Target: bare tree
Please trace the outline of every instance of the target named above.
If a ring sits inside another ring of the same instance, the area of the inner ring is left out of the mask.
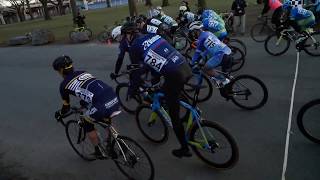
[[[56,2],[52,0],[48,0],[48,2],[49,2],[57,7],[58,7],[59,11],[60,16],[61,15],[64,15],[65,14],[65,10],[63,6],[63,0],[55,0],[58,2]]]
[[[163,0],[162,3],[162,7],[169,6],[169,0]]]
[[[136,0],[128,0],[129,8],[129,10],[130,16],[134,16],[138,15],[136,4]]]
[[[32,21],[34,19],[32,9],[30,7],[30,0],[25,0],[26,2],[28,13]]]
[[[20,21],[25,21],[24,7],[25,3],[24,0],[7,0],[11,5],[17,12],[18,18],[19,16]]]
[[[50,15],[48,7],[48,2],[50,1],[46,0],[39,0],[41,3],[43,8],[44,14],[44,19],[47,20],[51,20],[52,19]]]
[[[207,7],[206,2],[205,0],[198,0],[198,7],[199,9],[203,9]]]

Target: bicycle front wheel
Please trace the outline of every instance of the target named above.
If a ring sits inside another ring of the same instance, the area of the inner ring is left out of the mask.
[[[253,76],[247,75],[240,75],[233,79],[232,82],[225,87],[232,100],[234,104],[241,108],[248,110],[254,110],[260,108],[264,105],[266,104],[268,97],[268,93],[267,88],[263,82],[259,79]]]
[[[239,48],[244,54],[245,57],[247,54],[247,50],[246,46],[244,42],[238,39],[231,38],[229,41],[229,45]]]
[[[232,51],[231,55],[233,58],[232,66],[231,68],[231,72],[235,72],[240,70],[244,65],[245,61],[245,56],[243,52],[238,48],[236,47],[230,46],[230,48]]]
[[[319,32],[315,32],[311,34],[311,37],[310,37],[305,41],[304,45],[304,49],[306,53],[312,56],[320,56],[320,30]]]
[[[88,35],[89,39],[91,39],[93,35],[92,30],[88,28],[85,28],[83,31]]]
[[[136,111],[136,109],[142,102],[140,95],[134,95],[131,97],[130,98],[128,92],[129,88],[129,84],[125,83],[121,83],[117,85],[116,90],[116,94],[118,98],[120,104],[123,109],[127,112],[131,114],[134,114]]]
[[[320,99],[316,99],[316,100],[311,101],[304,105],[299,111],[297,117],[297,124],[300,130],[304,136],[310,140],[315,143],[320,144],[320,123],[319,119],[320,115]]]
[[[189,143],[191,144],[192,149],[195,153],[202,161],[211,166],[218,169],[229,169],[234,167],[238,160],[239,156],[239,152],[238,147],[234,139],[227,130],[218,124],[214,122],[210,121],[202,120],[200,124],[201,124],[201,128],[197,125],[193,126],[191,131]]]
[[[93,156],[94,151],[94,147],[90,141],[86,136],[85,130],[84,129],[81,124],[78,124],[78,122],[74,120],[70,120],[66,125],[66,130],[65,128],[67,138],[71,146],[76,153],[83,159],[87,161],[92,161],[96,159],[94,155]]]
[[[149,140],[155,143],[162,143],[167,141],[168,137],[168,128],[166,123],[163,117],[160,113],[156,111],[152,111],[152,109],[150,105],[142,105],[137,108],[136,114],[136,118],[137,124],[139,129],[143,135],[145,137]]]
[[[258,42],[264,42],[266,40],[268,36],[274,32],[267,24],[263,23],[259,23],[252,26],[250,33],[251,38],[255,41]]]
[[[207,101],[211,97],[213,92],[213,88],[212,84],[208,78],[206,76],[197,74],[193,74],[193,75],[188,81],[188,82],[184,84],[184,88],[183,90],[185,94],[188,99],[193,100],[195,93],[197,88],[201,88],[199,90],[198,98],[198,102],[202,102]],[[199,82],[202,81],[201,85],[199,85]],[[200,79],[201,77],[202,79],[202,80]]]
[[[264,46],[267,53],[274,56],[278,56],[283,54],[289,49],[290,45],[290,40],[284,37],[280,36],[279,36],[275,33],[269,36],[268,36],[265,42]]]
[[[118,136],[117,138],[113,140],[112,145],[114,153],[115,151],[116,157],[114,160],[115,163],[119,169],[128,179],[141,180],[153,180],[154,178],[154,166],[152,161],[149,155],[148,154],[137,142],[130,138],[125,136]]]

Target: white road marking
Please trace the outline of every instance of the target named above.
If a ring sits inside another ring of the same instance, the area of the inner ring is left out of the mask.
[[[297,52],[297,58],[295,74],[294,80],[291,97],[290,111],[289,112],[288,124],[286,138],[285,150],[283,166],[282,175],[282,180],[285,180],[285,178],[287,167],[288,156],[289,144],[291,129],[292,119],[293,107],[295,91],[297,78],[298,76],[299,64],[300,54],[301,53]]]

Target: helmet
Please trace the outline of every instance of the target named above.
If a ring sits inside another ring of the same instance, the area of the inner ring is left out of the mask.
[[[179,11],[187,11],[187,7],[185,6],[180,6],[179,9]]]
[[[203,26],[202,22],[200,21],[196,21],[192,22],[189,26],[189,30],[191,31],[196,30],[200,30]]]
[[[127,34],[139,32],[138,28],[134,22],[128,22],[124,24],[121,28],[121,34]]]
[[[62,69],[67,69],[72,68],[72,59],[68,56],[63,55],[58,57],[54,60],[54,61],[52,65],[54,70],[58,71]]]
[[[204,10],[202,14],[202,18],[204,19],[207,18],[211,18],[215,16],[217,14],[212,10]]]
[[[145,22],[147,19],[148,18],[144,15],[142,14],[138,16],[135,21],[137,23]]]
[[[116,40],[121,34],[121,30],[122,26],[118,26],[114,28],[111,33],[112,37],[112,38]]]
[[[282,8],[285,9],[289,9],[292,5],[292,4],[291,0],[285,0],[282,5]]]
[[[156,9],[157,10],[162,11],[162,7],[161,6],[157,6]]]

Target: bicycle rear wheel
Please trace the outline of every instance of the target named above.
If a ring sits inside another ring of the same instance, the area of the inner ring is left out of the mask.
[[[232,51],[231,55],[233,58],[232,66],[231,68],[231,72],[235,72],[239,70],[244,66],[245,60],[245,56],[243,52],[238,48],[237,47],[229,46]]]
[[[243,53],[245,57],[247,54],[247,50],[246,46],[244,42],[238,39],[231,38],[229,41],[229,45],[231,45],[231,46],[239,48]]]
[[[78,31],[70,31],[69,34],[69,38],[72,42],[74,39],[73,38],[77,32]]]
[[[66,135],[69,142],[74,151],[83,159],[87,161],[92,161],[96,159],[94,155],[93,156],[94,151],[94,147],[88,138],[86,138],[86,134],[84,129],[81,124],[78,124],[78,122],[74,120],[70,120],[66,125],[65,132],[66,130]]]
[[[267,88],[263,82],[257,78],[253,76],[249,75],[240,75],[233,79],[231,83],[226,86],[225,89],[228,93],[229,94],[231,99],[234,104],[241,108],[249,110],[254,110],[260,108],[266,104],[268,97],[268,93]]]
[[[141,105],[137,108],[136,115],[136,121],[139,129],[143,135],[145,137],[149,140],[155,143],[162,143],[167,141],[169,132],[168,133],[168,128],[166,123],[163,117],[160,113],[156,111],[152,111],[151,105]]]
[[[270,26],[264,23],[258,23],[253,26],[252,27],[250,31],[250,35],[253,40],[257,42],[264,42],[267,38],[268,36],[274,32],[274,31],[269,27]]]
[[[290,40],[285,37],[281,38],[275,33],[271,35],[267,37],[267,38],[264,45],[266,52],[270,54],[270,55],[277,56],[284,54],[289,48],[290,46]]]
[[[215,122],[203,120],[200,123],[202,128],[197,125],[193,126],[190,134],[190,138],[189,142],[195,145],[191,145],[192,149],[195,153],[202,161],[211,166],[218,169],[229,169],[235,166],[238,160],[239,156],[239,152],[238,147],[234,139],[227,130]],[[204,136],[202,134],[202,130],[203,130]]]
[[[213,87],[211,82],[206,76],[198,74],[193,74],[193,76],[189,79],[187,83],[184,84],[184,88],[183,90],[185,94],[188,99],[193,100],[196,90],[196,88],[200,88],[200,90],[198,96],[198,102],[203,102],[209,100],[212,95],[213,91]],[[202,82],[200,86],[198,86],[200,79],[198,78],[202,78]],[[200,76],[202,77],[199,77]]]
[[[312,56],[320,56],[320,30],[319,32],[315,32],[311,34],[312,36],[307,39],[304,44],[304,49],[306,53]],[[315,43],[314,41],[315,39]]]
[[[149,155],[148,154],[137,142],[130,138],[125,136],[118,136],[117,138],[113,140],[112,144],[113,150],[116,154],[117,156],[118,157],[113,160],[119,169],[127,178],[137,180],[150,180],[154,179],[154,166],[152,161]]]
[[[297,117],[297,123],[298,127],[304,136],[310,140],[315,143],[320,144],[320,123],[319,119],[320,115],[320,99],[316,99],[309,102],[302,107],[299,111]]]
[[[121,83],[117,85],[116,89],[116,93],[120,104],[123,109],[127,112],[131,114],[133,114],[136,112],[136,108],[142,103],[142,97],[141,99],[140,95],[134,95],[131,97],[129,97],[128,92],[129,88],[129,84],[125,83]]]
[[[86,27],[83,31],[88,35],[89,39],[91,39],[93,34],[91,29],[87,28]]]

